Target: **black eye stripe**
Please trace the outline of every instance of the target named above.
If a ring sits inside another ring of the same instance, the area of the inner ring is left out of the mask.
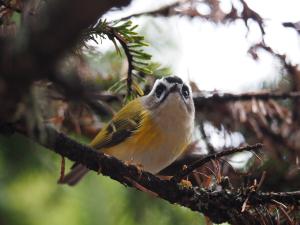
[[[155,92],[155,94],[157,98],[160,98],[162,94],[166,91],[166,86],[162,84],[160,84],[156,87]]]
[[[182,89],[182,93],[183,97],[187,99],[188,97],[189,99],[190,93],[189,88],[185,85],[183,85]]]

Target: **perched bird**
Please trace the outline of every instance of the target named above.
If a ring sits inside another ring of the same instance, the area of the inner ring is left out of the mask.
[[[176,160],[183,152],[190,142],[194,125],[194,116],[195,112],[193,100],[190,87],[182,81],[179,77],[173,76],[169,76],[156,81],[151,91],[148,95],[137,98],[125,105],[112,119],[96,136],[89,145],[93,148],[115,157],[121,160],[143,166],[143,170],[156,174]],[[74,185],[88,172],[87,168],[80,164],[76,164],[72,169],[60,182]]]

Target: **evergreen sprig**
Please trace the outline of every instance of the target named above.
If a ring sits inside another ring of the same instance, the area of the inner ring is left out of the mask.
[[[117,52],[121,54],[121,52],[117,44],[118,41],[127,57],[128,65],[127,78],[125,79],[127,88],[127,97],[129,98],[134,97],[135,94],[139,95],[143,95],[143,92],[139,85],[137,81],[144,80],[145,75],[153,74],[154,70],[151,69],[157,69],[157,67],[153,67],[151,61],[150,62],[152,56],[144,51],[143,48],[149,44],[145,42],[144,36],[140,35],[135,31],[138,25],[134,25],[130,20],[125,22],[117,21],[112,22],[108,22],[105,20],[100,20],[95,26],[91,27],[85,32],[84,36],[87,37],[86,40],[92,40],[98,43],[95,37],[99,37],[102,39],[109,38],[113,43],[115,47]],[[120,85],[115,85],[118,89],[125,86],[118,84]],[[124,80],[119,81],[124,83]],[[135,90],[134,94],[132,90]],[[135,80],[135,78],[139,80]]]

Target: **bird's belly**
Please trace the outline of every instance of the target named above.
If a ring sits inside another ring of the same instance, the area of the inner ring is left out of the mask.
[[[133,145],[129,143],[127,144],[123,143],[122,145],[111,148],[104,152],[114,156],[123,161],[136,164],[142,167],[143,170],[148,171],[152,173],[157,173],[169,165],[182,153],[182,149],[178,145],[175,149],[165,144],[158,146],[155,143],[153,146],[147,145],[143,145],[139,144]]]
[[[140,132],[130,137],[122,143],[107,149],[103,152],[114,156],[121,160],[131,163],[141,165],[143,170],[148,171],[154,174],[158,173],[160,171],[172,163],[183,151],[188,143],[187,144],[188,137],[184,134],[179,131],[174,130],[172,134],[165,135],[157,130],[157,128],[155,132],[152,129],[147,132]]]

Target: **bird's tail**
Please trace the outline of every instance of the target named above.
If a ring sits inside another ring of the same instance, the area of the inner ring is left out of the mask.
[[[89,170],[89,169],[85,167],[85,166],[81,164],[76,164],[78,165],[74,165],[71,169],[71,171],[60,180],[57,182],[60,184],[67,184],[71,186],[76,185],[83,177]]]

